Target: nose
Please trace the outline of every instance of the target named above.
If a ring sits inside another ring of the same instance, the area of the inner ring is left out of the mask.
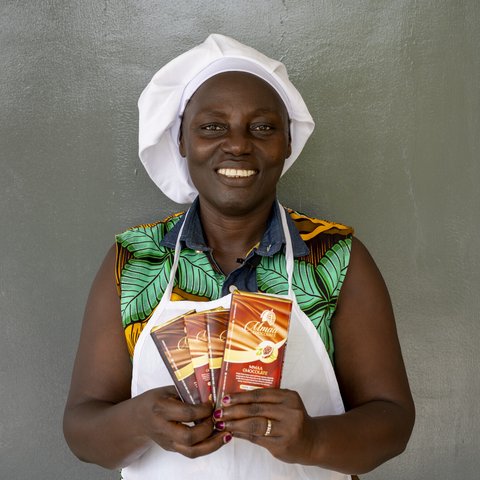
[[[225,137],[222,146],[223,151],[234,156],[239,156],[251,153],[252,149],[251,139],[248,130],[242,127],[230,127]]]

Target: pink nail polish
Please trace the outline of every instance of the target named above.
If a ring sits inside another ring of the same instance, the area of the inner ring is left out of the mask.
[[[215,423],[215,429],[219,431],[223,431],[225,428],[225,422],[221,421]]]
[[[221,419],[223,415],[223,411],[220,409],[216,409],[213,414],[213,418],[216,420]]]
[[[229,395],[225,395],[222,399],[222,404],[225,405],[229,405],[231,401],[231,399]]]
[[[230,442],[232,440],[233,436],[230,434],[226,434],[225,436],[224,434],[223,441],[225,444]]]

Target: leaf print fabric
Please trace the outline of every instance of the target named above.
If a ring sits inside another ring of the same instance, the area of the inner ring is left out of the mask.
[[[224,277],[216,273],[213,269],[207,257],[204,253],[198,253],[192,250],[184,249],[180,255],[178,269],[178,287],[187,293],[192,294],[209,299],[214,300],[220,297],[221,291],[221,286]]]
[[[132,257],[127,261],[122,270],[120,283],[121,291],[121,311],[124,328],[133,322],[144,320],[149,317],[159,302],[167,286],[173,260],[173,251],[160,245],[161,240],[167,230],[167,226],[173,227],[174,222],[155,224],[151,226],[142,226],[131,229],[122,234],[117,236],[117,242],[131,253]]]
[[[178,221],[179,216],[166,221],[148,226],[139,226],[117,236],[117,242],[132,254],[123,267],[121,273],[120,287],[121,291],[121,309],[124,328],[132,323],[145,320],[150,316],[160,301],[168,283],[174,258],[174,251],[160,244],[163,237]],[[210,300],[219,298],[221,291],[222,276],[215,273],[206,255],[187,249],[181,251],[178,265],[176,286],[184,292]]]
[[[339,241],[330,248],[321,259],[317,267],[303,260],[296,260],[294,264],[293,279],[293,289],[299,306],[310,319],[319,333],[332,360],[334,349],[330,326],[330,321],[336,308],[339,293],[349,264],[351,245],[351,238]],[[288,294],[288,280],[285,265],[285,258],[282,254],[271,257],[263,257],[257,269],[257,280],[259,289],[266,293],[284,295]]]
[[[315,326],[332,360],[334,348],[330,325],[349,263],[352,229],[343,225],[311,218],[291,210],[287,210],[311,252],[308,256],[294,259],[293,288],[299,305]],[[162,238],[179,220],[182,214],[175,214],[161,222],[135,227],[117,236],[117,285],[121,299],[121,314],[129,351],[132,356],[136,341],[147,321],[160,301],[168,283],[175,250],[161,245]],[[214,270],[205,253],[183,248],[180,255],[172,301],[194,298],[198,301],[220,298],[225,277]],[[285,295],[289,292],[284,253],[278,253],[270,257],[262,256],[256,271],[259,292]]]
[[[169,276],[173,260],[171,255],[166,256],[159,262],[152,262],[141,259],[133,259],[128,262],[123,270],[121,286],[122,290],[121,305],[122,316],[125,320],[123,325],[125,326],[132,322],[143,320],[151,314],[160,301],[163,294],[168,284]]]

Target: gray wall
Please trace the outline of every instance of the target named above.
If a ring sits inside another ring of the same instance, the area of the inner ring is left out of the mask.
[[[306,212],[353,225],[375,257],[389,285],[418,414],[415,430],[406,452],[364,479],[478,479],[479,466],[480,411],[479,340],[480,274],[479,227],[480,91],[480,3],[476,0],[235,1],[224,2],[129,0],[108,1],[38,0],[0,0],[0,120],[1,124],[0,177],[0,309],[2,332],[0,339],[0,479],[117,479],[119,474],[80,463],[67,451],[61,431],[61,417],[80,328],[83,309],[90,282],[115,233],[137,223],[159,219],[178,208],[159,193],[143,171],[136,156],[137,97],[158,66],[204,39],[211,32],[227,33],[284,61],[317,121],[317,130],[301,158],[282,182],[280,198],[286,204]]]

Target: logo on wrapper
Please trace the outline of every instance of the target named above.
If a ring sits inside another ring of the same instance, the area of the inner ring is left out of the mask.
[[[270,363],[276,360],[278,356],[278,350],[276,346],[273,342],[269,341],[262,341],[258,346],[256,350],[256,356],[264,363]]]
[[[177,345],[177,349],[180,350],[189,350],[189,346],[188,344],[187,337],[183,337],[178,341]]]
[[[260,315],[260,321],[252,321],[245,323],[244,330],[254,333],[264,335],[271,336],[275,336],[278,332],[274,325],[276,321],[276,315],[272,308],[269,310],[264,310]]]
[[[272,308],[269,310],[265,310],[261,313],[260,318],[262,322],[263,323],[267,322],[269,326],[273,327],[276,321],[276,315]]]

